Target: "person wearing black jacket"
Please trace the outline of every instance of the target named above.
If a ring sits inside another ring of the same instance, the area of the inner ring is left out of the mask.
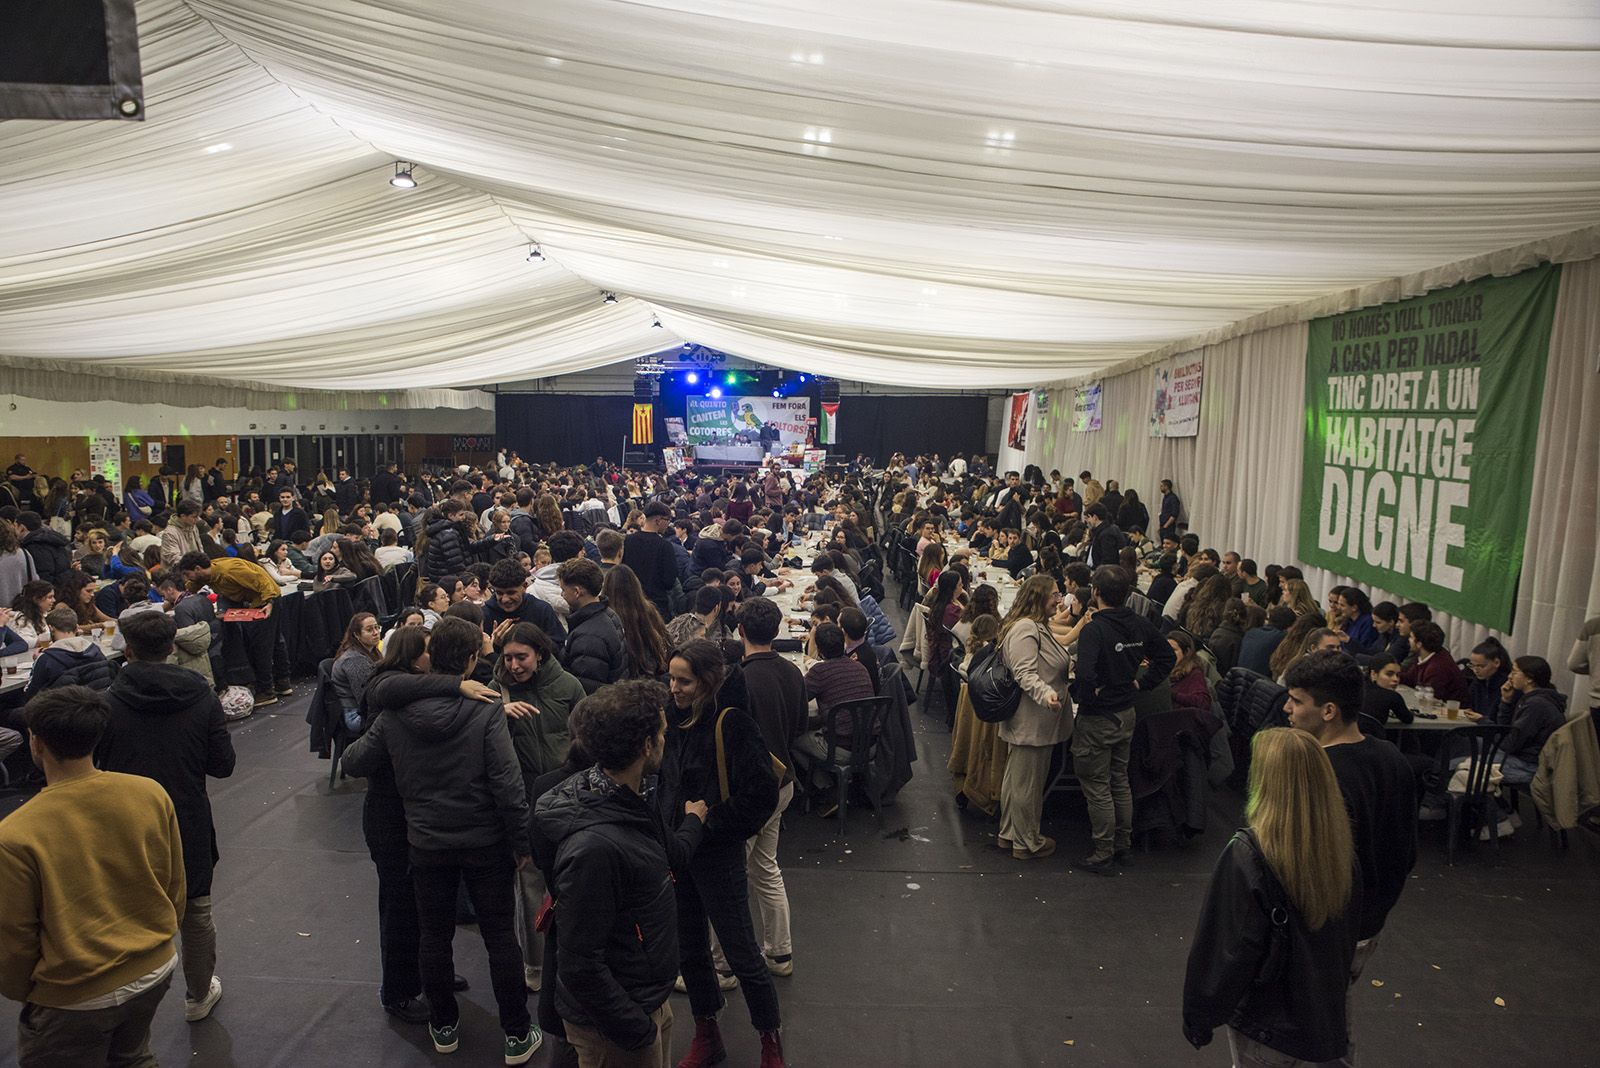
[[[370,493],[372,503],[394,504],[401,499],[401,483],[396,471],[396,465],[389,464],[375,474],[371,480]],[[432,504],[430,497],[426,502]]]
[[[521,952],[515,936],[514,869],[530,862],[527,803],[521,773],[501,705],[456,694],[424,698],[380,714],[344,752],[345,772],[358,777],[390,764],[403,802],[419,923],[419,955],[423,990],[430,1009],[429,1031],[437,1053],[453,1053],[459,1044],[459,1007],[455,998],[452,948],[458,889],[464,882],[485,947],[502,1030],[506,1064],[526,1064],[543,1039],[528,1012]],[[430,671],[460,683],[472,674],[484,639],[479,625],[448,615],[435,623],[429,642]]]
[[[40,515],[32,511],[22,511],[16,519],[25,532],[20,541],[20,546],[32,559],[39,578],[58,585],[63,576],[72,569],[72,541],[44,523]]]
[[[385,1011],[409,1023],[427,1023],[430,1011],[421,997],[421,975],[418,960],[419,923],[406,834],[405,810],[386,751],[369,766],[363,806],[363,835],[377,872],[381,972],[380,1001]],[[483,702],[496,700],[496,690],[479,682],[426,673],[427,632],[419,625],[397,628],[387,639],[383,658],[376,666],[360,699],[363,733],[384,709],[399,709],[423,699],[449,697],[452,693]],[[467,989],[466,982],[456,975],[452,984],[457,991]]]
[[[584,557],[576,557],[560,563],[557,573],[561,594],[571,608],[567,623],[567,638],[562,663],[583,685],[587,694],[623,678],[629,666],[622,622],[600,593],[603,577],[598,565]]]
[[[996,557],[992,548],[991,557],[1003,567],[1013,579],[1019,578],[1022,572],[1033,564],[1033,553],[1023,544],[1020,530],[1011,527],[1002,529],[1000,536],[1005,549],[1004,556]]]
[[[1348,1038],[1348,992],[1362,892],[1349,826],[1343,818],[1336,779],[1315,740],[1290,728],[1269,728],[1254,735],[1245,828],[1235,833],[1217,861],[1189,953],[1183,993],[1182,1033],[1198,1049],[1210,1043],[1215,1029],[1226,1024],[1235,1066],[1355,1064]],[[1289,840],[1298,832],[1317,847],[1308,856],[1301,842]]]
[[[463,529],[462,518],[466,511],[466,506],[452,499],[443,504],[438,512],[430,512],[425,515],[424,536],[418,557],[421,577],[435,579],[447,575],[459,575],[468,568],[468,538]]]
[[[1346,653],[1330,650],[1307,654],[1288,668],[1283,682],[1289,693],[1285,707],[1291,725],[1315,737],[1330,761],[1348,812],[1359,873],[1361,907],[1355,914],[1357,942],[1348,981],[1358,980],[1377,943],[1389,913],[1404,890],[1416,860],[1417,784],[1413,767],[1391,742],[1361,734],[1358,722],[1364,682],[1359,664]],[[1348,1063],[1355,1063],[1353,1028]]]
[[[288,542],[297,531],[310,531],[309,516],[296,504],[295,491],[289,486],[282,486],[277,493],[278,507],[273,510],[270,522],[273,538]]]
[[[667,707],[668,731],[657,793],[658,811],[671,830],[681,823],[683,802],[703,799],[711,805],[702,842],[676,883],[680,968],[696,1023],[694,1038],[678,1068],[701,1068],[721,1061],[726,1053],[715,1016],[723,1004],[710,947],[708,923],[715,928],[722,950],[741,986],[752,1023],[761,1034],[762,1068],[783,1068],[778,993],[753,930],[749,909],[745,841],[762,829],[778,804],[779,785],[768,747],[756,723],[742,710],[718,698],[729,670],[719,645],[700,638],[676,649],[669,668],[672,698]],[[719,734],[725,757],[718,761]]]
[[[554,923],[546,938],[548,990],[568,1042],[578,1051],[579,1064],[665,1064],[671,1048],[672,1009],[668,1000],[680,964],[674,874],[683,870],[701,840],[707,808],[703,800],[685,801],[677,832],[669,835],[658,809],[645,799],[647,783],[659,770],[666,745],[665,693],[658,682],[634,680],[613,685],[583,700],[575,711],[573,752],[587,754],[595,764],[581,770],[561,769],[534,782],[538,796],[532,837],[536,861],[546,868],[554,902]]]
[[[1121,550],[1128,542],[1121,529],[1111,520],[1109,511],[1103,502],[1097,502],[1086,510],[1085,516],[1089,532],[1088,551],[1084,561],[1091,569],[1118,563]]]
[[[205,778],[227,778],[233,773],[236,758],[219,698],[199,674],[165,662],[173,651],[177,626],[165,612],[140,612],[122,622],[127,662],[105,694],[109,723],[96,749],[96,764],[101,770],[143,775],[158,781],[172,800],[177,817],[184,858],[187,906],[179,928],[186,990],[185,1017],[191,1023],[206,1018],[222,994],[222,983],[215,974],[216,934],[211,911],[212,873],[219,854]]]
[[[335,502],[341,514],[348,517],[359,502],[361,494],[360,485],[350,474],[347,469],[340,468],[337,472],[337,478],[334,485],[334,496]]]
[[[1153,624],[1124,605],[1133,583],[1131,574],[1121,566],[1109,565],[1096,569],[1090,579],[1095,596],[1094,607],[1079,636],[1076,675],[1071,687],[1077,713],[1072,743],[1074,763],[1089,811],[1094,847],[1080,867],[1104,875],[1130,859],[1133,809],[1128,767],[1135,720],[1133,704],[1136,693],[1153,688],[1167,679],[1177,659],[1170,646]]]
[[[639,579],[646,597],[654,604],[664,620],[672,618],[670,595],[678,580],[677,555],[663,536],[671,521],[671,510],[664,502],[652,501],[644,509],[643,529],[628,535],[624,542],[622,562],[631,568]]]

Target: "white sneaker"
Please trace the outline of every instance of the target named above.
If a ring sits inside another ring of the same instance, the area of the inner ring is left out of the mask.
[[[221,997],[223,990],[222,983],[219,977],[213,975],[206,996],[198,1001],[185,998],[185,1021],[192,1023],[202,1021],[208,1017]]]
[[[1510,819],[1506,818],[1500,821],[1495,831],[1497,837],[1504,838],[1514,835],[1515,828]],[[1478,841],[1491,841],[1489,826],[1483,826],[1478,833]]]
[[[718,985],[721,990],[726,991],[733,990],[738,984],[737,978],[732,974],[717,972]],[[680,973],[675,981],[674,990],[679,993],[687,993],[686,983]]]

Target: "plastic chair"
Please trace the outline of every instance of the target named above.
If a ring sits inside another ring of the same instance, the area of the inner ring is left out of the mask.
[[[1455,728],[1447,732],[1440,746],[1439,771],[1443,782],[1449,783],[1454,773],[1450,765],[1461,756],[1468,755],[1466,791],[1460,793],[1446,790],[1447,816],[1446,836],[1447,863],[1453,865],[1456,846],[1461,836],[1463,811],[1466,815],[1466,833],[1470,838],[1484,822],[1485,811],[1492,805],[1490,779],[1494,756],[1501,741],[1511,728],[1506,724],[1477,724]],[[1498,819],[1489,822],[1491,830],[1490,839],[1498,851],[1498,834],[1494,832]]]
[[[834,774],[838,789],[837,804],[842,834],[845,829],[850,785],[858,774],[865,778],[868,774],[883,724],[892,704],[892,697],[882,696],[840,703],[830,708],[825,721],[823,734],[828,748],[819,767]],[[852,748],[841,747],[841,740],[834,730],[842,716],[849,716],[851,742],[869,739],[867,745],[857,744]],[[875,817],[882,818],[879,800],[868,790],[868,799],[873,808]]]

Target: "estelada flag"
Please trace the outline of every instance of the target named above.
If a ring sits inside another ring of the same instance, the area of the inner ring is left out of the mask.
[[[647,403],[637,403],[633,405],[632,442],[637,445],[648,445],[653,444],[653,404]]]

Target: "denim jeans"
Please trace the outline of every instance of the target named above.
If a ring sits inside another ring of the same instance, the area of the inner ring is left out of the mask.
[[[508,849],[489,859],[489,850],[434,853],[413,849],[411,857],[420,931],[419,954],[423,992],[429,1002],[431,1021],[435,1028],[457,1024],[460,1010],[453,992],[454,969],[452,943],[456,922],[457,889],[463,884],[477,914],[477,923],[489,960],[491,982],[503,1031],[508,1035],[526,1035],[531,1023],[523,974],[523,962],[515,931],[515,868]]]
[[[711,956],[708,923],[715,928],[722,950],[740,983],[753,1025],[760,1031],[775,1031],[781,1026],[777,990],[756,938],[750,912],[745,851],[741,842],[735,849],[713,846],[710,853],[698,852],[685,872],[679,873],[676,889],[679,925],[680,966],[695,1017],[715,1016],[723,1004]]]

